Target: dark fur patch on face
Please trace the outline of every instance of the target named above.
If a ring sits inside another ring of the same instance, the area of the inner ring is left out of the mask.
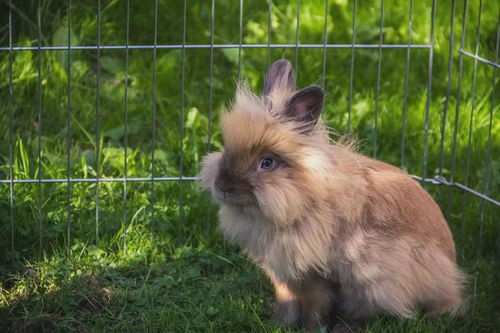
[[[267,177],[273,172],[288,165],[283,158],[271,150],[258,145],[254,145],[246,149],[237,150],[224,152],[219,165],[219,169],[215,181],[215,194],[216,198],[230,203],[242,205],[256,205],[257,201],[254,192],[255,188]]]
[[[239,156],[245,156],[243,152],[225,152],[220,162],[220,166],[215,183],[215,195],[217,199],[239,205],[248,205],[255,204],[256,200],[253,191],[253,187],[249,178],[252,172],[252,164],[253,158],[242,158]]]

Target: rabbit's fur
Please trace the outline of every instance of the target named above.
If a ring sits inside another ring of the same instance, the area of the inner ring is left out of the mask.
[[[337,313],[360,322],[380,312],[410,318],[418,306],[430,313],[457,312],[462,305],[462,290],[466,279],[455,263],[455,249],[451,233],[439,207],[421,186],[398,168],[356,153],[351,145],[331,141],[325,127],[318,118],[322,110],[323,92],[319,87],[312,86],[296,92],[294,72],[289,62],[281,60],[273,64],[268,71],[264,86],[264,96],[260,98],[240,87],[231,110],[221,115],[221,127],[225,146],[223,151],[210,154],[204,158],[201,174],[202,187],[210,190],[219,206],[220,227],[226,237],[240,246],[244,251],[267,275],[275,287],[276,304],[273,319],[289,325],[300,325],[310,331],[324,325],[332,325]]]

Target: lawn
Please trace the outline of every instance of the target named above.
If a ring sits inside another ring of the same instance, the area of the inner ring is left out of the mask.
[[[498,1],[467,1],[463,46],[461,42],[464,2],[456,0],[450,81],[448,74],[452,1],[436,1],[431,94],[429,88],[429,48],[412,48],[408,58],[407,48],[299,48],[297,52],[294,47],[216,48],[103,49],[0,51],[0,179],[39,179],[197,176],[202,155],[223,147],[218,124],[219,112],[231,102],[239,75],[256,91],[260,91],[268,62],[284,57],[296,64],[300,88],[313,83],[325,85],[327,93],[324,120],[337,133],[352,133],[359,139],[361,151],[398,166],[417,176],[443,175],[498,200],[500,192],[500,130],[498,98],[500,92],[494,67],[459,54],[460,48],[498,63]],[[235,248],[225,243],[217,229],[216,208],[194,181],[125,182],[29,183],[0,183],[0,331],[29,332],[75,331],[84,332],[118,331],[219,332],[285,332],[268,324],[272,305],[272,288],[262,273]],[[13,46],[67,46],[69,35],[72,45],[128,45],[229,44],[275,44],[352,44],[354,1],[329,0],[325,40],[325,0],[300,0],[300,18],[297,30],[297,2],[273,2],[269,21],[269,1],[243,1],[240,41],[240,2],[217,0],[213,10],[211,1],[158,1],[156,21],[154,1],[99,1],[71,1],[43,0],[37,17],[37,0],[0,4],[0,47],[8,47],[10,31]],[[465,317],[429,319],[419,316],[411,321],[379,316],[370,323],[367,332],[492,332],[500,325],[499,246],[499,208],[454,187],[425,185],[445,212],[456,241],[459,264],[469,276],[469,308]],[[384,44],[415,44],[431,44],[432,1],[384,1],[384,22],[380,31],[381,2],[357,1],[354,41],[358,44],[380,44],[381,31]],[[412,14],[411,31],[408,35],[410,4]],[[428,132],[424,131],[428,109]]]

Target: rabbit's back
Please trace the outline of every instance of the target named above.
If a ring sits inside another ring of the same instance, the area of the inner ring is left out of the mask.
[[[393,166],[364,156],[361,161],[366,187],[366,199],[361,227],[370,232],[401,239],[411,237],[415,244],[425,245],[431,243],[445,253],[448,258],[455,262],[455,248],[451,232],[440,208],[428,193],[422,188],[420,184],[403,171]]]
[[[332,280],[339,282],[339,301],[341,310],[350,316],[361,318],[384,312],[406,317],[411,316],[416,306],[421,304],[428,312],[437,313],[446,311],[457,312],[462,304],[462,291],[465,278],[455,264],[455,250],[451,232],[438,206],[421,186],[403,171],[390,165],[361,156],[357,156],[358,171],[354,171],[352,165],[348,172],[362,176],[364,187],[358,194],[358,202],[363,206],[360,220],[349,222],[343,237],[337,240],[338,244],[335,249],[336,259],[332,266]]]

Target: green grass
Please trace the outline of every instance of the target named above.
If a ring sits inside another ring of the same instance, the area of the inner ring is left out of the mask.
[[[16,273],[3,280],[0,295],[0,321],[15,331],[25,332],[79,331],[92,332],[109,331],[132,332],[142,331],[197,332],[268,332],[287,331],[267,325],[273,299],[271,287],[261,272],[251,263],[234,249],[212,244],[200,243],[195,247],[185,245],[175,246],[161,237],[151,238],[148,230],[138,226],[129,231],[128,252],[119,248],[120,239],[111,240],[100,247],[81,243],[74,244],[70,250],[59,249],[54,256],[33,259]],[[496,311],[498,290],[491,278],[494,272],[493,263],[487,259],[479,261],[468,261],[465,267],[472,278],[469,290],[469,310],[465,317],[456,319],[444,316],[434,320],[428,319],[421,316],[411,320],[401,320],[385,317],[378,317],[369,325],[368,332],[492,332],[500,324]]]
[[[24,332],[55,331],[119,331],[268,332],[285,330],[267,325],[272,303],[272,288],[260,271],[234,248],[225,244],[217,230],[216,209],[194,183],[161,182],[156,184],[127,182],[126,193],[123,183],[72,183],[68,199],[67,184],[14,184],[12,194],[14,215],[10,209],[10,185],[0,183],[0,330]],[[129,122],[125,136],[125,50],[105,50],[101,51],[99,91],[96,84],[98,63],[96,51],[67,51],[19,52],[12,53],[13,103],[9,109],[9,52],[0,53],[0,179],[9,179],[11,141],[13,174],[16,179],[59,178],[67,177],[67,139],[69,130],[70,177],[123,177],[126,158],[128,177],[149,177],[152,172],[152,155],[155,151],[155,176],[176,176],[181,175],[194,176],[198,172],[200,159],[207,151],[221,149],[222,143],[217,124],[219,111],[232,100],[236,83],[239,52],[232,49],[215,49],[212,84],[212,109],[209,113],[209,49],[185,49],[184,88],[181,84],[182,50],[157,50],[156,84],[153,88],[153,50],[129,50],[127,101]],[[458,190],[432,186],[428,188],[446,213],[455,238],[461,267],[470,275],[469,310],[464,318],[413,319],[375,318],[366,331],[375,332],[491,332],[500,327],[498,294],[498,208]],[[500,126],[497,103],[492,104],[492,92],[499,96],[498,82],[493,82],[493,66],[477,65],[477,81],[473,100],[474,60],[464,57],[460,107],[456,120],[462,3],[457,0],[451,89],[444,139],[443,176],[451,177],[453,133],[458,119],[454,179],[498,199],[500,192]],[[429,50],[411,50],[406,141],[402,147],[403,110],[406,49],[382,50],[377,147],[377,157],[419,175],[423,173],[424,132],[427,92]],[[450,3],[437,0],[435,43],[430,110],[427,176],[438,173],[442,118],[447,85]],[[363,153],[374,153],[374,120],[378,49],[356,49],[350,129],[359,137]],[[351,49],[331,49],[327,50],[325,120],[337,132],[347,131]],[[42,5],[42,45],[65,45],[67,41],[67,1],[46,0]],[[101,1],[101,45],[125,44],[125,1]],[[16,4],[12,13],[14,46],[38,46],[36,0]],[[96,45],[96,3],[73,1],[71,24],[73,45]],[[267,43],[268,2],[264,1],[244,1],[243,43]],[[409,3],[405,1],[385,0],[384,44],[406,44]],[[159,1],[158,44],[181,44],[183,7],[173,1]],[[239,43],[239,9],[237,2],[217,0],[214,43]],[[324,1],[302,0],[299,38],[302,43],[323,43]],[[153,44],[153,2],[130,1],[130,44]],[[351,44],[352,1],[329,1],[328,42]],[[210,2],[188,1],[186,43],[210,43]],[[380,3],[376,1],[358,1],[356,42],[378,44]],[[272,43],[295,43],[296,2],[273,4]],[[494,61],[499,3],[484,0],[479,55]],[[242,73],[252,88],[260,91],[267,62],[267,49],[242,49],[241,62]],[[323,49],[299,49],[298,80],[300,87],[321,82]],[[431,1],[414,1],[412,39],[415,44],[429,43]],[[469,1],[465,50],[475,51],[478,1]],[[0,46],[8,45],[8,11],[4,4],[0,5]],[[270,51],[271,61],[284,57],[295,62],[295,49],[278,48]],[[491,160],[486,159],[490,118],[493,124],[491,132]],[[71,63],[71,101],[67,99],[68,63]],[[68,129],[66,115],[69,106],[72,113]],[[181,108],[181,87],[184,93],[184,109]],[[37,157],[41,137],[41,160]],[[157,122],[153,125],[153,104]],[[181,125],[185,133],[181,143]],[[153,146],[153,128],[157,139]],[[12,111],[12,134],[9,116]],[[469,129],[472,134],[469,151]]]

